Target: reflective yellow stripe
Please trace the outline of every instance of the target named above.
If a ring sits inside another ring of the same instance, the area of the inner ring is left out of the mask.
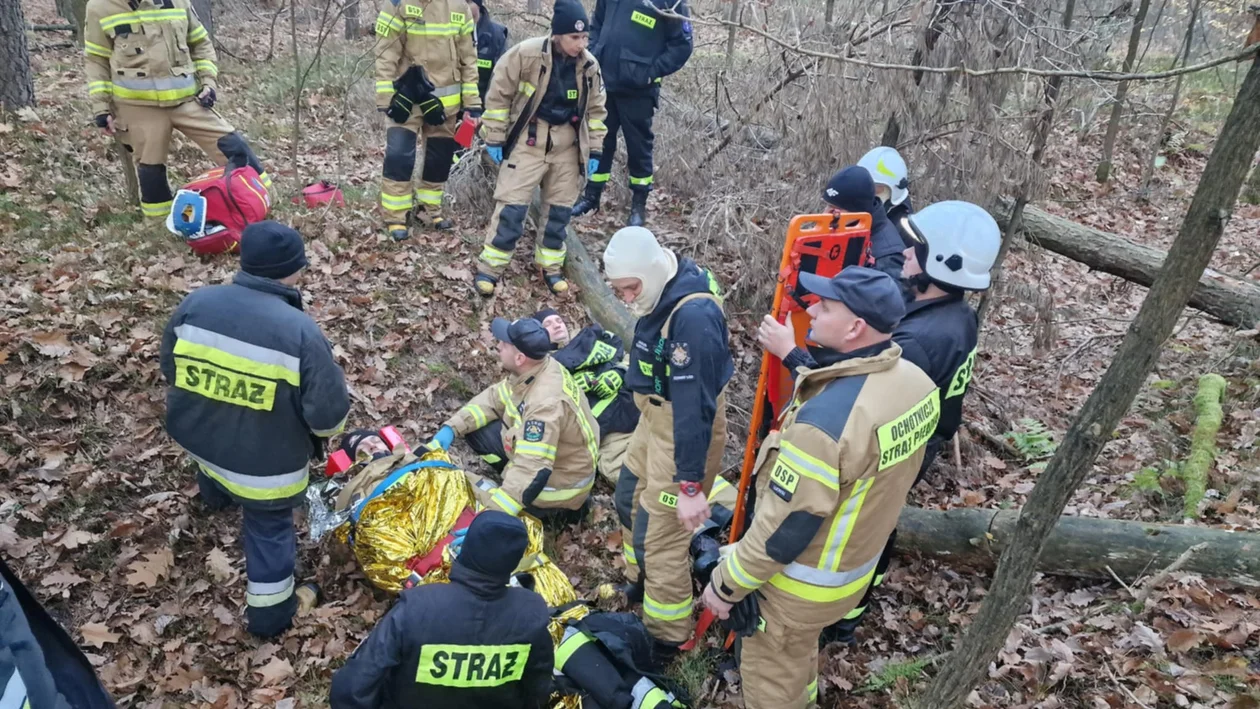
[[[643,610],[645,615],[664,621],[677,621],[690,617],[692,610],[693,598],[689,595],[684,601],[676,603],[662,603],[654,600],[645,593],[643,600]]]
[[[461,86],[461,94],[471,94],[475,95],[478,94],[478,87],[476,83],[462,83]]]
[[[516,443],[514,455],[531,456],[547,460],[554,461],[556,454],[556,447],[550,444],[520,440]]]
[[[482,116],[482,120],[495,121],[506,121],[509,113],[507,109],[491,109],[485,111]]]
[[[375,81],[376,93],[389,93],[391,94],[395,92],[393,81]]]
[[[428,205],[441,205],[443,193],[443,190],[415,189],[415,197],[420,203]]]
[[[502,380],[497,388],[497,392],[504,407],[504,413],[510,428],[515,426],[521,422],[519,411],[512,401],[511,393],[506,380]]]
[[[588,128],[591,130],[606,130],[606,125],[602,120],[594,119],[588,119]]]
[[[818,564],[818,568],[833,571],[838,571],[844,550],[857,521],[865,496],[873,485],[874,478],[865,478],[856,482],[848,498],[842,505],[831,526],[827,542]]]
[[[560,489],[550,489],[546,488],[537,495],[534,502],[549,502],[554,503],[566,501],[587,493],[592,489],[594,482],[594,472],[593,474],[581,482],[578,486],[570,488]]]
[[[471,22],[466,22],[463,26],[460,33],[465,35],[472,34],[475,30],[475,24]]]
[[[532,97],[536,91],[536,87],[530,82],[520,82],[518,86],[519,92],[524,93],[528,97]]]
[[[238,345],[245,345],[257,352],[287,356],[274,350],[253,346],[238,340],[219,335],[218,347],[197,340],[203,339],[199,334],[191,340],[179,334],[180,329],[188,333],[194,332],[186,324],[177,328],[177,341],[172,354],[202,360],[215,365],[253,376],[285,382],[294,387],[300,387],[300,370],[293,366],[287,366],[274,361],[260,361],[261,357],[253,353],[246,355],[244,351],[229,351],[240,349]],[[210,333],[202,329],[200,333]],[[291,360],[298,361],[294,356]]]
[[[479,429],[487,425],[488,421],[488,417],[487,414],[483,408],[477,405],[471,405],[464,406],[464,410],[473,417],[474,423],[477,429]]]
[[[770,585],[805,600],[818,603],[830,603],[842,600],[855,594],[864,592],[873,574],[873,570],[867,574],[853,582],[839,587],[822,587],[804,583],[790,578],[782,574],[778,574],[770,579]]]
[[[401,195],[393,195],[382,191],[380,199],[380,203],[385,209],[394,211],[411,209],[412,204],[412,198],[411,194]]]
[[[951,380],[951,384],[944,397],[946,399],[955,397],[964,394],[970,381],[971,381],[977,349],[973,348],[963,363],[954,374]]]
[[[484,246],[479,258],[484,262],[492,266],[505,266],[510,262],[512,255],[511,253],[498,249],[492,246]]]
[[[653,184],[654,176],[640,177],[636,177],[630,176],[629,181],[630,185],[635,186],[645,186]]]
[[[789,441],[784,441],[781,446],[777,464],[782,464],[792,471],[821,483],[833,490],[839,490],[839,473],[838,469],[807,453]]]
[[[206,461],[193,456],[205,474],[216,481],[228,491],[238,497],[251,500],[266,501],[287,499],[300,495],[305,491],[308,483],[308,476],[306,467],[296,472],[273,476],[250,476],[231,472],[210,464]]]
[[[935,430],[940,416],[940,390],[934,389],[931,393],[903,415],[877,428],[877,435],[880,451],[878,470],[882,471],[907,459],[915,452],[925,445]]]
[[[186,11],[182,9],[161,9],[157,10],[139,10],[131,12],[111,15],[101,18],[100,23],[101,28],[106,31],[125,24],[138,23],[154,23],[166,21],[176,21],[187,17]]]
[[[143,215],[149,217],[162,217],[168,214],[173,202],[172,200],[159,203],[151,203],[141,202],[141,207]]]
[[[403,21],[386,12],[382,11],[378,15],[375,26],[376,33],[380,36],[387,36],[392,32],[399,32],[403,31],[405,26]]]
[[[724,478],[717,476],[714,480],[711,490],[716,493],[729,487],[734,487]]]
[[[213,61],[207,60],[194,60],[194,67],[196,71],[208,73],[212,76],[217,76],[218,72],[217,66]]]
[[[89,96],[96,95],[108,95],[112,94],[112,84],[107,81],[94,81],[89,83]]]
[[[638,11],[632,11],[631,18],[632,22],[636,23],[651,29],[655,27],[656,23],[656,18]]]
[[[480,57],[477,61],[478,68],[483,69],[491,69],[493,66],[493,60],[489,59],[480,59]]]
[[[295,588],[294,578],[291,574],[288,578],[278,582],[257,582],[247,581],[247,591],[246,598],[248,606],[259,608],[277,605],[283,602],[293,595]]]
[[[864,614],[866,610],[866,606],[857,606],[842,618],[846,620],[851,620],[859,617]]]
[[[190,44],[197,44],[204,40],[208,37],[208,32],[204,26],[200,26],[191,30],[188,35],[187,40]]]
[[[605,183],[609,181],[611,173],[592,173],[590,176],[590,181],[596,183]]]
[[[623,541],[623,555],[627,563],[633,565],[637,565],[637,557],[633,546],[631,543]]]
[[[562,266],[565,260],[566,250],[563,248],[556,250],[539,246],[536,250],[535,257],[537,263],[543,266]]]
[[[341,421],[332,427],[327,429],[312,429],[311,433],[319,437],[326,438],[340,433],[344,430],[348,415],[341,420]]]
[[[85,54],[97,56],[109,59],[112,55],[111,49],[101,45],[93,43],[89,41],[84,41],[85,49]]]
[[[554,662],[554,669],[561,672],[572,655],[579,649],[592,641],[591,637],[571,626],[566,631],[566,636],[555,649]]]
[[[593,465],[598,464],[599,456],[599,439],[586,416],[582,412],[582,402],[585,397],[570,373],[562,367],[563,377],[563,390],[573,404],[575,413],[582,431],[587,448],[592,460]],[[563,252],[560,259],[563,263]]]
[[[755,590],[764,584],[765,582],[753,576],[745,571],[739,562],[737,557],[738,547],[733,552],[728,555],[726,568],[731,578],[739,585],[748,590]]]
[[[272,185],[272,179],[268,173],[264,171],[259,176],[260,180],[265,188],[270,189]]]
[[[807,690],[808,700],[812,703],[817,702],[818,694],[818,681],[816,677],[807,685]]]
[[[426,644],[422,646],[414,681],[422,684],[461,688],[480,688],[495,687],[520,681],[523,676],[530,653],[530,644],[480,645]]]
[[[491,495],[492,500],[502,508],[505,512],[514,516],[519,515],[524,507],[500,488],[495,488]]]
[[[407,33],[410,35],[425,36],[454,36],[459,34],[460,26],[448,23],[430,24],[418,24],[410,23],[407,27]]]
[[[166,89],[162,90],[156,89],[133,89],[122,86],[114,81],[113,88],[113,96],[124,99],[158,101],[173,101],[193,96],[198,92],[195,84],[186,88]]]

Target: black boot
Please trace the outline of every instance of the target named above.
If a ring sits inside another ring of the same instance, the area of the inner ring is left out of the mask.
[[[604,184],[588,181],[583,193],[575,203],[572,210],[571,216],[576,217],[582,216],[588,213],[599,211]]]
[[[694,536],[690,545],[690,552],[693,559],[693,572],[696,578],[703,584],[707,584],[713,570],[718,564],[720,560],[720,544],[715,537],[707,533],[702,533]]]
[[[628,226],[643,226],[646,221],[646,203],[649,192],[646,190],[640,190],[636,189],[632,191],[632,197],[631,208],[628,222]]]

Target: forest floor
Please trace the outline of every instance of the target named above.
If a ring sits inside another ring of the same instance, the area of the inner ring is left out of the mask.
[[[277,641],[259,642],[242,629],[244,578],[237,517],[195,513],[196,486],[180,451],[163,433],[164,387],[156,364],[160,333],[172,308],[192,289],[227,280],[236,269],[233,257],[199,258],[127,204],[112,147],[89,122],[81,57],[62,34],[39,33],[31,48],[40,104],[23,116],[0,119],[0,366],[6,400],[0,408],[0,551],[82,646],[122,706],[325,706],[330,676],[392,602],[365,581],[348,552],[330,537],[318,545],[300,536],[300,573],[320,584],[328,599]],[[302,286],[354,389],[353,427],[395,424],[414,442],[426,439],[448,413],[499,376],[487,322],[557,305],[576,324],[586,319],[575,299],[548,297],[522,249],[496,297],[482,302],[468,288],[490,191],[471,164],[452,182],[460,228],[395,244],[378,235],[375,204],[383,125],[371,110],[369,44],[332,39],[304,88],[302,149],[296,166],[289,157],[294,64],[284,54],[264,65],[264,39],[251,45],[233,34],[226,42],[243,56],[221,56],[221,111],[247,134],[276,177],[274,214],[306,235],[311,266]],[[976,707],[1259,707],[1260,697],[1260,599],[1254,591],[1179,573],[1154,591],[1144,611],[1131,605],[1142,583],[1039,577],[1031,603],[972,701]],[[1020,506],[1080,404],[1105,370],[1146,290],[1031,246],[1012,253],[1005,286],[986,326],[966,418],[1010,447],[963,432],[960,469],[946,456],[912,496],[913,503],[932,508]],[[1067,510],[1067,514],[1180,523],[1183,487],[1176,463],[1186,457],[1197,377],[1215,371],[1230,382],[1207,500],[1196,523],[1259,531],[1256,434],[1260,427],[1260,370],[1256,332],[1234,332],[1189,309],[1142,393]],[[923,559],[898,559],[854,648],[824,647],[821,678],[825,706],[896,706],[918,688],[979,608],[989,576]],[[1113,188],[1099,189],[1092,179],[1101,130],[1056,135],[1046,209],[1156,247],[1170,244],[1203,165],[1210,133],[1191,127],[1159,171],[1152,200],[1134,197],[1142,145],[1121,141]],[[608,489],[600,487],[591,519],[553,540],[553,556],[583,594],[621,575],[620,543]],[[737,475],[759,353],[750,333],[762,311],[731,308],[737,367],[726,475]],[[738,683],[709,648],[685,658],[675,670],[705,707],[740,707]],[[1213,266],[1240,277],[1260,260],[1260,207],[1239,205]],[[667,183],[653,197],[652,227],[670,244],[689,254],[689,205],[672,200]],[[346,207],[310,211],[289,201],[304,183],[330,175],[342,183]],[[592,252],[600,249],[627,209],[622,194],[606,210],[577,226]],[[170,159],[175,184],[208,163],[194,145],[178,141]],[[708,265],[733,280],[738,262],[720,241],[709,244]],[[51,8],[27,2],[27,22],[56,24]],[[312,27],[305,28],[302,47],[319,43]]]

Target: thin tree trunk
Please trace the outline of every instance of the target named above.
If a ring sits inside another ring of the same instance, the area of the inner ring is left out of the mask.
[[[824,21],[826,28],[830,30],[833,26],[835,5],[835,0],[826,0],[825,9]]]
[[[1039,557],[1067,502],[1092,468],[1094,462],[1145,381],[1212,256],[1260,143],[1260,59],[1254,59],[1218,138],[1159,279],[1155,282],[1109,367],[1071,425],[1053,459],[1041,475],[1022,512],[979,611],[947,661],[918,700],[918,706],[933,709],[951,709],[962,706],[971,690],[986,676],[990,664],[1006,640],[1017,616],[1026,608]]]
[[[116,135],[113,140],[115,153],[119,160],[124,176],[126,184],[128,204],[137,207],[140,203],[139,184],[134,161],[131,153]]]
[[[944,25],[947,15],[956,2],[950,1],[938,2],[933,7],[933,15],[924,33],[924,47],[916,48],[912,58],[912,65],[916,66],[920,65],[930,57],[938,41],[944,30]],[[897,114],[893,112],[889,117],[880,144],[896,148],[900,141],[901,128]],[[925,75],[924,71],[915,71],[913,75],[913,83],[915,87],[920,86]]]
[[[0,0],[0,68],[0,111],[11,111],[33,105],[35,100],[34,89],[30,66],[24,18],[20,0]]]
[[[728,71],[733,67],[736,35],[736,26],[728,26],[728,33],[726,47],[726,67]],[[731,0],[731,5],[727,19],[730,22],[737,22],[739,17],[740,7],[740,0]]]
[[[360,7],[359,0],[354,0],[347,4],[344,13],[344,35],[345,39],[350,40],[356,39],[360,34]]]
[[[296,0],[292,0],[290,7],[290,24],[291,46],[294,64],[294,114],[291,144],[291,164],[295,174],[300,180],[301,176],[298,166],[299,147],[301,140],[301,101],[303,80],[297,39]]]
[[[59,16],[68,21],[72,28],[76,44],[81,44],[83,40],[83,33],[86,10],[86,0],[56,0],[56,6]]]
[[[1140,191],[1143,197],[1148,195],[1155,167],[1155,163],[1164,140],[1164,136],[1170,124],[1179,101],[1185,75],[1178,75],[1175,80],[1173,95],[1154,136],[1142,174],[1140,184]],[[1170,65],[1170,69],[1175,68],[1179,60],[1183,65],[1189,61],[1192,46],[1193,32],[1203,0],[1195,0],[1192,6],[1184,38],[1182,54],[1180,58],[1174,58]]]
[[[981,298],[977,313],[979,321],[982,325],[999,286],[1002,273],[1002,266],[1014,237],[1022,227],[1023,211],[1033,196],[1034,186],[1040,175],[1041,166],[1053,125],[1059,96],[1063,80],[1062,76],[1053,76],[1046,80],[1043,97],[1043,109],[1037,120],[1028,175],[1021,185],[1007,228],[1004,232],[1000,248],[991,271],[991,285]],[[1065,32],[1071,29],[1076,0],[1067,0],[1062,17],[1062,26]]]
[[[541,14],[543,9],[541,0],[528,0],[527,5],[527,12],[535,14]]]
[[[215,37],[214,20],[212,4],[211,0],[191,0],[192,6],[199,20],[206,29],[211,40],[213,41]]]
[[[1118,85],[1104,140],[1102,159],[1096,170],[1096,180],[1101,183],[1106,183],[1110,177],[1115,143],[1118,135],[1125,100],[1129,86],[1129,81],[1122,81]],[[1138,53],[1143,26],[1150,6],[1150,0],[1141,0],[1134,18],[1126,54],[1122,64],[1122,73],[1130,73]]]
[[[1260,205],[1260,163],[1253,167],[1250,178],[1248,180],[1243,199],[1250,204],[1256,205]]]

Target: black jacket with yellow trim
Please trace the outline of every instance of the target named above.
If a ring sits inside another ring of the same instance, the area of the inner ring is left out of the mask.
[[[330,700],[332,709],[389,709],[409,707],[441,707],[445,709],[535,709],[545,705],[550,695],[554,650],[548,627],[550,617],[544,598],[524,588],[510,588],[457,563],[451,569],[449,584],[428,584],[404,591],[396,604],[333,677]]]
[[[300,292],[277,281],[239,272],[231,284],[205,287],[186,296],[165,327],[160,356],[161,369],[168,386],[166,425],[168,433],[228,492],[241,503],[264,507],[282,507],[300,504],[307,484],[307,463],[318,450],[313,437],[326,438],[342,431],[350,404],[343,373],[335,361],[329,343],[314,320],[303,311]]]

